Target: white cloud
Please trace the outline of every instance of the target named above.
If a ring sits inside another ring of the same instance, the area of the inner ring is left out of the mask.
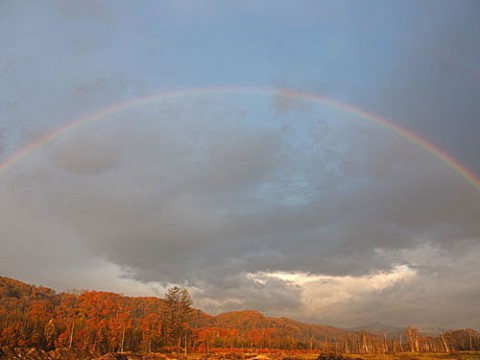
[[[301,287],[302,289],[301,295],[302,303],[308,307],[308,311],[320,311],[338,303],[348,301],[366,294],[385,289],[401,282],[408,282],[412,280],[417,276],[417,272],[406,265],[399,265],[388,271],[377,272],[372,274],[360,276],[337,276],[299,272],[274,271],[270,272],[262,271],[248,274],[248,278],[252,281],[263,286],[267,283],[269,278],[279,279],[289,284]]]

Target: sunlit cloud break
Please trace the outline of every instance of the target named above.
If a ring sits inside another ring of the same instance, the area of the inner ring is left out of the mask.
[[[271,279],[278,279],[290,285],[302,288],[302,297],[303,303],[307,303],[311,306],[325,306],[332,305],[338,302],[346,301],[358,296],[363,295],[388,288],[400,283],[407,283],[417,277],[417,271],[412,269],[407,265],[397,265],[389,271],[382,271],[360,276],[344,275],[346,276],[338,276],[300,272],[272,271],[263,271],[247,274],[248,278],[255,283],[261,286],[266,284]]]

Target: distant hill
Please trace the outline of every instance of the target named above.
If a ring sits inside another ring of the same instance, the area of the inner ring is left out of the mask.
[[[215,326],[222,328],[233,328],[245,331],[251,331],[255,329],[282,329],[283,332],[291,334],[296,338],[303,339],[308,339],[313,336],[315,339],[322,340],[326,338],[330,339],[339,338],[348,335],[352,335],[353,331],[345,330],[324,325],[308,324],[300,322],[284,317],[268,317],[257,311],[251,310],[235,311],[220,314],[213,318]]]
[[[69,349],[77,353],[84,352],[95,356],[107,353],[128,351],[138,353],[181,351],[197,352],[220,351],[242,352],[246,349],[251,352],[268,350],[361,353],[376,353],[414,351],[427,351],[442,352],[468,350],[480,350],[480,334],[471,328],[444,332],[440,335],[431,335],[419,332],[415,327],[406,335],[403,328],[377,323],[346,330],[323,325],[307,324],[283,317],[269,317],[255,310],[234,311],[212,316],[198,309],[190,308],[188,292],[177,289],[187,300],[182,303],[181,296],[172,302],[167,296],[163,299],[155,297],[128,297],[110,292],[86,291],[79,293],[57,292],[46,287],[30,285],[8,277],[0,277],[0,350],[19,348],[26,349],[31,348],[47,352],[57,349]]]
[[[405,328],[394,326],[384,324],[376,322],[371,324],[349,328],[348,330],[357,332],[364,331],[374,334],[379,334],[383,335],[385,333],[388,338],[398,337],[404,334]]]
[[[23,345],[46,350],[55,346],[75,346],[86,351],[103,353],[126,348],[133,350],[158,349],[164,346],[173,345],[168,339],[172,337],[171,321],[165,318],[166,300],[154,297],[129,297],[109,292],[95,291],[86,291],[76,294],[63,292],[59,293],[46,287],[30,285],[17,280],[0,276],[0,346],[7,345],[14,346]],[[236,347],[294,349],[311,349],[349,337],[355,336],[354,332],[321,325],[306,324],[286,318],[268,317],[255,310],[227,312],[214,317],[198,309],[193,309],[186,324],[182,321],[178,326],[184,337],[177,344],[195,349],[208,343],[210,347]]]
[[[371,324],[349,328],[345,328],[345,330],[357,332],[365,331],[374,334],[386,334],[388,338],[393,338],[403,336],[407,327],[402,327],[394,326],[376,322]],[[442,329],[430,327],[417,327],[418,331],[424,336],[437,336],[442,333]],[[453,331],[450,328],[449,331]]]

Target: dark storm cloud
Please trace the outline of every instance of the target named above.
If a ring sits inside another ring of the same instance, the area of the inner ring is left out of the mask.
[[[478,36],[480,29],[479,4],[475,1],[462,1],[448,4],[449,12],[438,16],[443,19],[434,25],[429,24],[428,30],[411,39],[402,61],[398,63],[393,76],[389,79],[384,92],[379,98],[382,102],[381,107],[394,118],[399,120],[410,129],[422,135],[447,152],[452,154],[478,174],[480,174],[480,165],[478,158],[480,139],[480,122],[478,118],[480,107],[477,95],[480,91],[480,43]]]
[[[408,264],[422,274],[424,267],[413,263],[402,251],[415,248],[428,241],[448,249],[452,238],[463,240],[467,250],[471,246],[468,240],[478,239],[480,232],[476,219],[480,206],[474,189],[444,164],[385,130],[352,125],[358,134],[331,159],[315,155],[319,148],[328,151],[333,143],[346,140],[335,136],[348,134],[345,130],[325,136],[321,145],[314,133],[304,132],[301,144],[289,132],[283,133],[281,120],[269,131],[238,124],[237,120],[223,123],[223,130],[215,130],[218,119],[213,109],[204,113],[204,132],[186,125],[190,122],[179,110],[174,122],[168,122],[169,117],[155,119],[158,132],[144,132],[121,118],[108,120],[97,130],[94,142],[81,132],[55,146],[47,170],[40,171],[35,181],[24,178],[25,198],[37,204],[39,212],[48,214],[51,225],[60,224],[77,237],[84,248],[126,269],[130,277],[141,281],[188,282],[194,286],[202,285],[202,297],[213,298],[216,293],[243,303],[261,289],[245,275],[262,271],[300,271],[338,276],[352,275],[359,276],[378,270],[387,270],[398,264]],[[262,296],[277,298],[275,309],[292,307],[292,298],[273,295],[272,289],[282,282],[278,280],[273,286],[265,285]],[[111,140],[124,141],[122,151],[112,160],[112,150],[120,146]],[[310,130],[315,120],[312,115],[305,123],[298,126]],[[88,172],[96,177],[75,177],[78,172]],[[235,301],[218,306],[222,309],[232,308]],[[354,139],[362,144],[360,153]],[[398,256],[380,256],[397,252]],[[115,136],[103,137],[113,131]],[[142,136],[132,135],[139,130]]]
[[[58,167],[74,173],[83,174],[97,174],[107,170],[115,165],[117,155],[119,151],[117,147],[110,145],[103,140],[97,140],[93,137],[85,137],[74,139],[73,141],[63,144],[56,154],[55,162]]]

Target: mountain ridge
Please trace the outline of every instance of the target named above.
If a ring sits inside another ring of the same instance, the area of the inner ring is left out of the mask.
[[[380,353],[404,351],[447,352],[451,350],[480,350],[480,334],[474,329],[464,329],[448,331],[438,335],[421,334],[417,328],[409,327],[403,333],[401,328],[378,323],[347,329],[318,324],[310,324],[283,317],[270,317],[256,310],[229,311],[214,316],[189,306],[185,313],[180,302],[171,302],[167,295],[164,299],[156,297],[132,297],[104,291],[84,291],[80,293],[61,292],[42,286],[31,285],[15,279],[0,276],[0,346],[42,349],[48,351],[57,348],[71,348],[98,354],[128,351],[143,353],[165,351],[187,351],[201,352],[210,349],[227,349],[241,351],[245,348],[258,351],[273,349],[285,351],[293,350],[356,353]]]

